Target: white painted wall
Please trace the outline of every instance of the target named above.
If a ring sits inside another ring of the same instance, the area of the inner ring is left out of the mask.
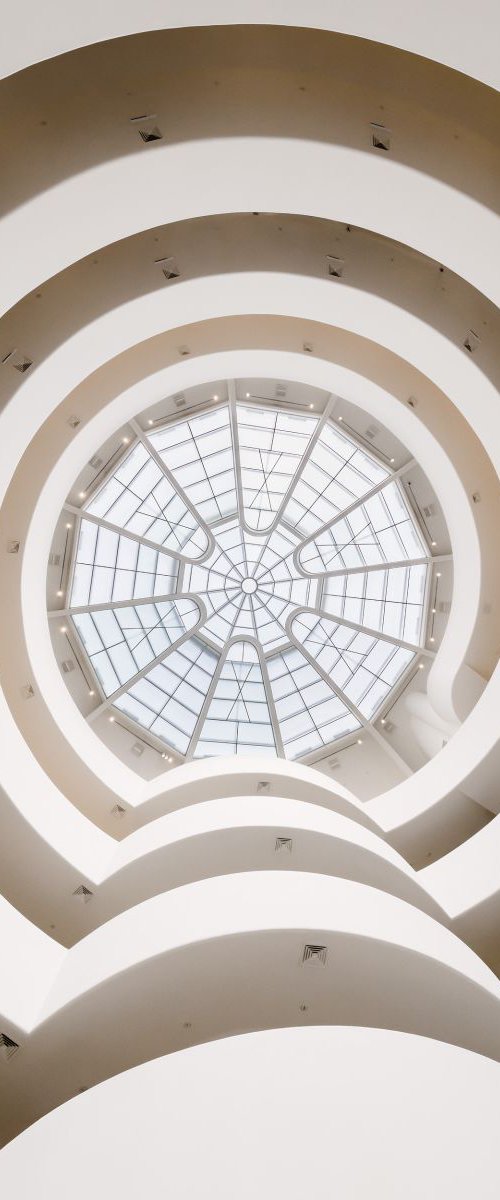
[[[41,998],[48,993],[66,957],[64,948],[41,932],[36,925],[30,923],[0,895],[0,923],[2,946],[2,967],[0,973],[0,1010],[2,1027],[0,1031],[11,1036],[10,1027],[31,1028],[36,1021],[40,1007]]]
[[[145,0],[138,10],[134,0],[108,0],[105,7],[96,0],[91,0],[81,9],[71,13],[62,0],[48,0],[43,13],[28,0],[21,1],[6,14],[5,36],[0,63],[3,76],[33,63],[90,43],[158,28],[214,24],[284,24],[328,29],[367,39],[384,42],[441,62],[495,87],[499,81],[494,31],[498,10],[493,0],[480,0],[474,11],[472,26],[470,10],[463,0],[442,0],[438,8],[429,0],[423,0],[418,12],[393,0],[382,0],[375,9],[369,0],[361,0],[347,7],[339,0],[310,0],[306,10],[300,0],[212,0],[186,0],[166,7],[161,0]]]
[[[236,1037],[159,1058],[96,1087],[46,1116],[0,1152],[0,1192],[11,1200],[24,1200],[35,1195],[42,1200],[104,1200],[118,1195],[123,1200],[171,1195],[187,1200],[216,1196],[221,1200],[276,1200],[337,1195],[346,1200],[439,1200],[496,1200],[500,1191],[498,1128],[500,1117],[500,1066],[483,1057],[427,1039],[381,1030],[312,1027],[281,1030]]]

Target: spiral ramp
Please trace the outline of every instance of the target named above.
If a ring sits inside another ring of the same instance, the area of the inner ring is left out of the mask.
[[[152,1196],[289,1197],[497,1197],[500,1189],[500,739],[499,606],[500,422],[498,10],[492,3],[407,6],[259,0],[71,6],[23,0],[4,14],[0,64],[0,475],[2,582],[0,597],[0,933],[0,1194],[13,1200]]]

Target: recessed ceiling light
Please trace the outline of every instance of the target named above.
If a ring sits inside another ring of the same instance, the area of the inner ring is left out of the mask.
[[[217,394],[214,394],[212,398],[214,402],[215,401],[218,401],[219,397]]]
[[[86,496],[86,492],[84,491],[80,491],[79,493],[79,497],[80,499],[84,499]]]
[[[436,614],[436,608],[432,608],[431,612],[433,613],[431,614]]]
[[[387,718],[383,717],[381,719],[381,724],[384,725],[386,724],[386,719]]]
[[[70,523],[66,523],[66,528],[67,530],[71,530],[72,528],[72,524]]]
[[[64,634],[67,632],[67,627],[65,626],[61,626],[60,628],[60,632]]]
[[[435,638],[434,636],[430,636],[429,640],[433,643],[434,641],[435,643]]]
[[[57,596],[60,597],[64,596],[63,595],[63,592],[60,588],[57,592]]]
[[[435,540],[432,540],[431,542],[431,546],[434,547],[436,547],[437,544]]]
[[[148,425],[151,426],[154,424],[153,419],[148,419]]]
[[[246,392],[246,398],[250,398],[250,393],[248,392]]]
[[[424,665],[423,663],[419,663],[419,669],[422,670],[424,669]]]
[[[357,740],[357,744],[360,745],[364,744],[363,743],[363,739],[362,738],[358,738]]]
[[[339,422],[342,422],[343,421],[343,417],[341,416],[339,416],[338,419]]]
[[[95,691],[93,689],[89,689],[89,696],[91,696],[91,697],[95,695]]]
[[[114,723],[115,719],[114,716],[110,716],[109,719],[110,722],[113,723]]]
[[[436,574],[436,578],[441,578],[441,572],[437,572]]]
[[[122,440],[123,444],[127,444],[130,442],[130,438],[128,437],[123,437]]]
[[[309,406],[310,409],[314,409],[314,404],[312,403],[310,403]]]
[[[393,464],[394,464],[395,460],[394,457],[391,457],[390,459],[390,463]]]

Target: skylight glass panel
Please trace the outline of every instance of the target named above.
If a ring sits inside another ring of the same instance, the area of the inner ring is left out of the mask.
[[[337,424],[280,407],[224,403],[154,431],[127,452],[82,511],[70,574],[69,614],[107,702],[184,756],[283,751],[289,759],[317,753],[372,720],[394,687],[405,680],[424,631],[428,601],[429,554],[401,483]]]
[[[282,504],[318,424],[317,418],[267,408],[249,407],[237,405],[237,416],[239,449],[245,522],[250,528],[262,531],[270,528]]]
[[[374,458],[363,451],[352,441],[341,434],[337,427],[327,423],[323,428],[288,502],[284,514],[284,519],[303,536],[308,536],[366,494],[376,485],[388,477],[388,471]]]
[[[129,691],[115,700],[115,706],[182,754],[186,753],[218,662],[218,656],[194,636],[172,651],[166,660],[156,666],[142,678],[132,685]]]
[[[393,644],[370,636],[363,632],[350,629],[310,613],[300,613],[293,622],[292,634],[335,684],[366,719],[371,719],[392,688],[415,657],[412,652]]]
[[[287,758],[295,758],[312,752],[354,731],[361,726],[358,720],[300,651],[292,648],[270,658],[267,665],[275,707],[285,751]]]
[[[196,517],[188,508],[164,473],[142,444],[138,443],[122,460],[113,473],[85,506],[85,511],[91,515],[177,553],[196,558],[201,556],[207,549],[208,540]]]
[[[237,500],[232,436],[228,406],[223,406],[186,421],[172,425],[149,435],[149,439],[193,505],[207,523],[235,514],[237,508]]]
[[[194,754],[196,758],[215,755],[252,754],[276,755],[275,739],[261,667],[256,649],[247,643],[240,643],[231,647],[224,662],[206,716]]]
[[[82,519],[78,539],[72,582],[70,603],[72,607],[76,607],[150,597],[156,595],[167,595],[175,590],[178,572],[178,562],[163,553],[95,523]]]
[[[426,564],[370,571],[327,578],[324,583],[321,606],[326,612],[415,645],[419,645],[422,632],[427,573]]]
[[[164,654],[200,620],[200,610],[197,604],[188,598],[174,601],[155,603],[147,603],[136,606],[107,609],[73,615],[72,619],[105,695],[109,696],[160,656]]]
[[[321,573],[344,568],[351,568],[407,559],[425,557],[426,550],[396,482],[392,480],[387,486],[351,511],[348,515],[339,518],[305,545],[300,552],[300,564],[303,570],[313,573]]]

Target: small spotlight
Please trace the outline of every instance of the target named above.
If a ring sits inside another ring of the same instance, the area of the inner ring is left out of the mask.
[[[60,588],[57,592],[57,596],[60,597],[64,596],[63,595],[63,592]]]
[[[112,723],[116,722],[115,721],[114,715],[109,717],[109,722]]]
[[[382,716],[380,724],[384,726],[386,723],[386,718]]]
[[[218,401],[219,399],[219,397],[216,393],[212,398],[213,401]]]
[[[163,760],[167,759],[167,755],[166,752],[162,752],[161,757]]]
[[[364,744],[363,743],[363,739],[362,738],[358,738],[357,740],[357,744],[360,745]]]
[[[342,422],[343,421],[343,417],[341,416],[339,416],[338,419],[339,422]]]
[[[431,541],[431,547],[436,547],[437,544],[435,540]]]
[[[310,403],[309,406],[310,409],[314,409],[314,404],[312,403]]]
[[[95,691],[92,689],[90,689],[88,694],[89,694],[90,697],[93,697],[95,695]]]
[[[82,499],[86,498],[86,494],[88,494],[84,491],[80,491],[79,494],[78,493],[80,499]]]
[[[432,644],[433,643],[435,642],[435,638],[434,636],[430,636],[429,640]]]
[[[436,578],[441,578],[441,572],[437,572],[436,574]]]
[[[67,626],[61,626],[60,628],[60,632],[64,634],[67,633]]]
[[[432,608],[431,612],[433,613],[431,614],[436,614],[436,608]]]
[[[72,528],[72,524],[70,523],[66,523],[66,528],[67,530],[71,530]]]
[[[395,460],[395,458],[393,457],[390,458],[390,463],[393,464],[394,464]]]
[[[123,437],[122,439],[122,443],[125,444],[129,444],[130,440],[130,438],[128,437]]]
[[[424,665],[423,663],[419,663],[419,669],[422,670],[424,669]]]
[[[248,392],[246,392],[246,398],[250,398],[250,393]]]
[[[154,424],[153,419],[148,419],[148,425],[151,426]]]

